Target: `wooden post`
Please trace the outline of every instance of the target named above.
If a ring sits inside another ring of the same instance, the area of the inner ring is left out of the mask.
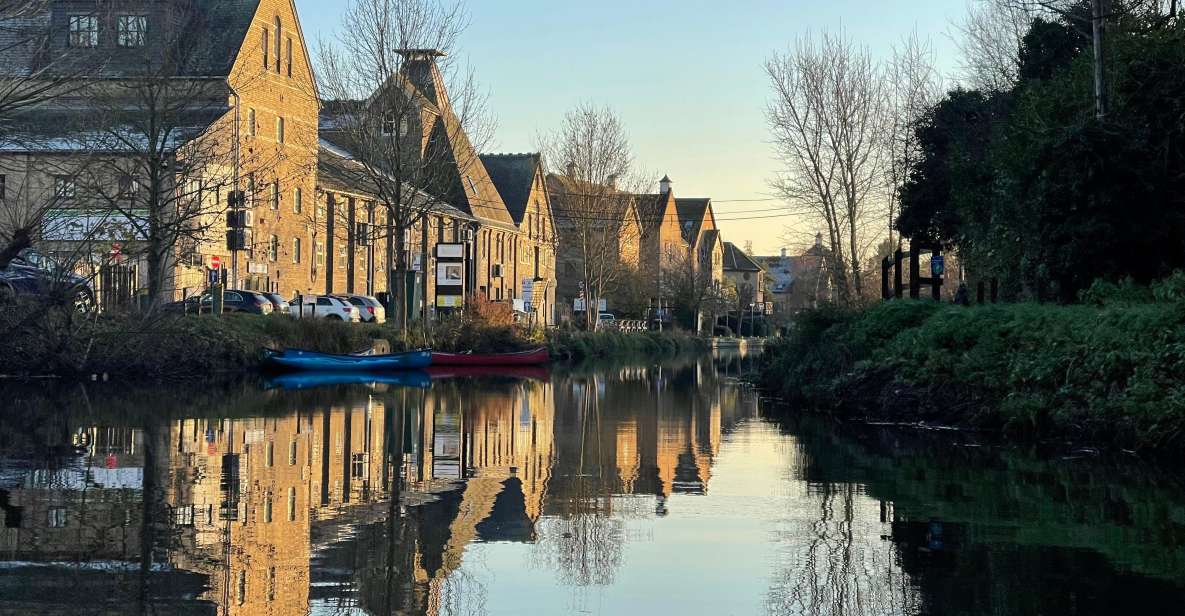
[[[911,247],[910,255],[910,271],[909,290],[910,298],[915,300],[920,298],[920,251],[916,245]]]
[[[888,300],[891,298],[889,283],[889,275],[890,261],[888,257],[882,258],[881,269],[881,282],[882,300]]]
[[[932,285],[932,297],[934,301],[941,301],[941,290],[944,278],[944,271],[942,275],[937,275],[933,270],[933,266],[932,264],[930,281]],[[942,257],[942,253],[940,249],[935,249],[932,254],[932,258],[938,258]]]
[[[899,248],[895,251],[894,258],[894,297],[897,299],[903,299],[903,281],[902,268],[904,256],[903,251]]]
[[[986,286],[985,282],[980,280],[977,285],[977,304],[981,305],[985,303],[985,298]]]

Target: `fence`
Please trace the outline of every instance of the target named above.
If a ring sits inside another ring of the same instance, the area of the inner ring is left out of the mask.
[[[99,306],[102,312],[124,312],[135,308],[135,300],[138,289],[138,279],[136,265],[103,265],[99,271],[98,282],[96,293]]]

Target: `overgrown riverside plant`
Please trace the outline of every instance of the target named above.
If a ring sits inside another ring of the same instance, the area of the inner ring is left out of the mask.
[[[476,319],[443,319],[428,329],[418,328],[404,333],[395,325],[352,324],[316,319],[293,319],[276,316],[228,315],[224,317],[83,315],[68,309],[53,309],[22,301],[0,306],[0,376],[86,378],[94,374],[106,374],[120,380],[146,380],[170,378],[201,378],[254,371],[260,367],[260,349],[293,347],[333,353],[348,353],[371,348],[377,339],[387,341],[394,352],[427,347],[442,351],[488,353],[511,352],[546,346],[557,361],[613,356],[658,356],[704,348],[701,340],[674,333],[624,334],[618,333],[550,332]]]
[[[912,422],[923,421],[1002,431],[1015,437],[1084,440],[1134,449],[1181,450],[1185,442],[1185,304],[1180,293],[1182,275],[1157,286],[1162,301],[1105,301],[1100,304],[1067,306],[1028,303],[965,308],[928,302],[892,301],[861,311],[824,308],[803,314],[789,337],[768,350],[762,375],[763,384],[797,406],[851,418]]]

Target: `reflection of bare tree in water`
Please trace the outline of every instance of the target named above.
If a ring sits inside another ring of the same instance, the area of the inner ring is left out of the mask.
[[[602,448],[601,409],[595,376],[581,388],[572,401],[580,416],[581,437],[577,470],[563,493],[553,493],[552,498],[561,505],[560,516],[542,519],[539,523],[539,540],[532,561],[533,568],[554,570],[562,584],[573,587],[604,586],[612,584],[622,559],[625,537],[624,522],[613,517],[611,496],[614,478],[606,475],[604,469],[613,467],[606,462]]]
[[[918,612],[918,602],[909,590],[909,578],[898,568],[894,544],[880,540],[879,525],[865,521],[868,504],[861,498],[853,484],[822,484],[807,497],[818,502],[818,517],[805,528],[799,521],[791,521],[792,526],[779,532],[777,542],[788,546],[792,553],[788,555],[785,576],[771,587],[766,604],[766,612],[773,615],[872,615],[913,614]],[[800,537],[808,537],[804,545]]]

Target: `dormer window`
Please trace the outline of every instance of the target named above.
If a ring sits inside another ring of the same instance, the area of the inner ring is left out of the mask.
[[[395,113],[393,112],[384,117],[381,130],[384,136],[393,136],[404,137],[408,132],[408,121],[406,117],[401,117],[397,118]]]
[[[68,17],[69,35],[68,44],[71,47],[82,48],[93,48],[98,46],[99,39],[98,24],[98,19],[96,15],[92,14],[86,15],[72,15]]]
[[[117,43],[120,47],[129,48],[137,48],[146,46],[147,24],[147,16],[141,15],[119,15],[117,21]]]

